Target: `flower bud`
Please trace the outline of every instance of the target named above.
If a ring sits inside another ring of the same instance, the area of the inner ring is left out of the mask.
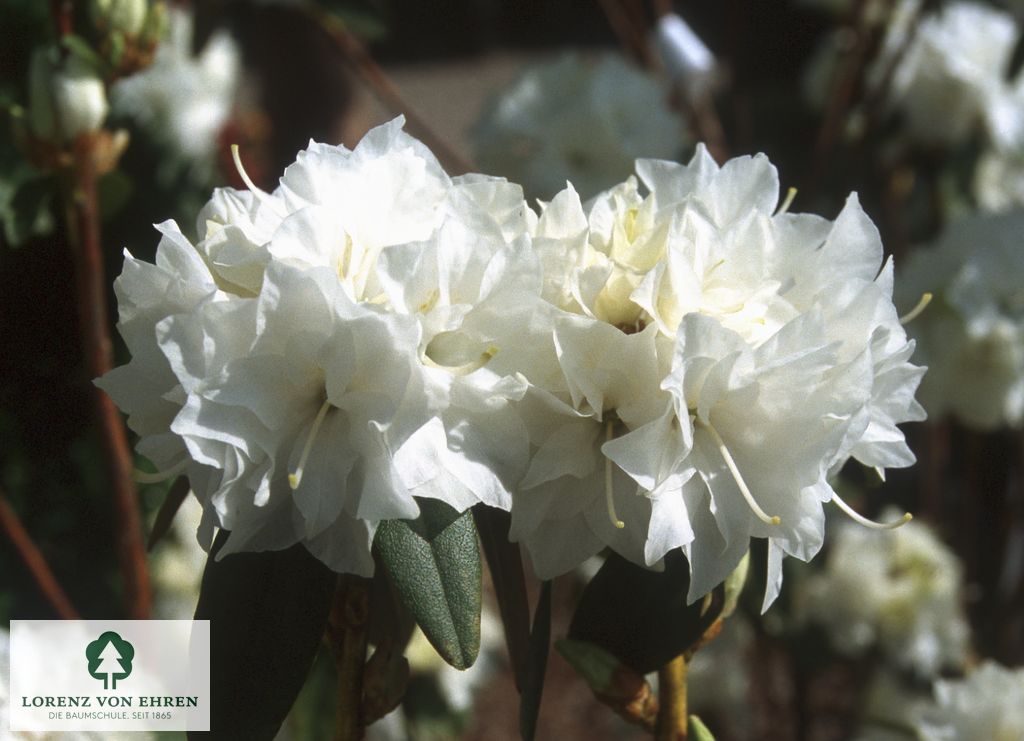
[[[29,86],[29,125],[34,137],[58,144],[70,142],[80,134],[98,130],[106,117],[108,106],[103,81],[87,64],[73,54],[61,61],[57,48],[51,47],[36,49],[31,60]]]
[[[93,21],[97,27],[103,30],[117,31],[129,37],[135,37],[141,32],[149,14],[148,0],[91,0],[90,9]]]

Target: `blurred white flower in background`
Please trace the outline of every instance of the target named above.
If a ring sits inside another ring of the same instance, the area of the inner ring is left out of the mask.
[[[141,72],[116,82],[111,89],[111,106],[114,113],[132,118],[158,142],[168,147],[195,168],[200,178],[206,178],[214,164],[218,136],[231,115],[241,74],[240,51],[230,34],[217,31],[195,57],[192,50],[194,18],[189,11],[173,5],[167,8],[167,34],[158,47],[153,63]]]
[[[76,54],[62,55],[57,46],[41,46],[34,51],[30,62],[28,119],[32,134],[37,138],[58,146],[68,144],[80,135],[98,130],[108,114],[108,103],[104,84],[98,73]]]
[[[870,75],[875,85],[879,85],[896,55],[905,49],[893,72],[889,94],[889,105],[903,114],[909,133],[921,142],[950,145],[964,142],[978,125],[983,125],[991,141],[1001,147],[1020,141],[1024,131],[1024,77],[1013,83],[1006,81],[1007,68],[1019,31],[1013,17],[1004,11],[975,2],[945,2],[936,12],[927,12],[914,28],[913,19],[921,6],[921,0],[900,0],[893,8],[885,38]]]
[[[840,521],[829,538],[830,548],[824,569],[808,578],[800,596],[799,611],[803,618],[824,627],[837,651],[854,656],[877,646],[894,666],[913,671],[923,677],[934,677],[942,670],[963,667],[969,647],[969,630],[962,606],[962,567],[953,552],[925,525],[914,521],[892,533],[882,533]]]
[[[510,178],[533,197],[549,198],[570,181],[585,199],[629,176],[636,157],[677,158],[692,147],[685,122],[668,106],[669,87],[615,55],[607,54],[594,61],[577,54],[567,54],[555,61],[529,67],[509,89],[495,97],[473,131],[476,162],[485,171]]]
[[[1016,152],[1003,152],[993,149],[981,155],[976,166],[972,186],[974,196],[980,208],[988,212],[1003,212],[1024,207],[1024,149]]]
[[[898,670],[883,666],[876,671],[867,690],[860,716],[860,729],[854,737],[854,741],[905,741],[912,735],[914,726],[918,723],[923,713],[931,704],[931,696],[918,684],[909,683],[901,677]]]
[[[989,431],[1002,426],[1019,427],[1024,419],[1024,210],[995,215],[972,215],[950,224],[934,246],[917,250],[903,265],[900,287],[907,307],[924,291],[934,292],[935,299],[927,310],[907,327],[919,342],[920,360],[931,368],[921,388],[922,402],[934,418],[948,412],[970,427]]]
[[[922,713],[922,718],[915,726],[922,741],[1016,741],[1024,737],[1024,668],[1009,669],[987,660],[964,679],[958,680],[937,679],[934,686],[935,703]]]

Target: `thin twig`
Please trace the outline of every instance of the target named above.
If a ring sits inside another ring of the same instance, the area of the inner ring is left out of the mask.
[[[95,162],[95,137],[83,134],[76,141],[74,147],[74,166],[63,174],[62,186],[69,236],[75,261],[75,272],[80,329],[87,370],[91,378],[100,377],[112,368],[112,343],[110,337],[103,255],[100,238]],[[126,432],[118,410],[108,395],[94,387],[93,395],[104,455],[113,495],[115,540],[127,597],[129,616],[134,619],[146,619],[150,613],[151,593],[136,490],[132,478],[132,457]]]
[[[598,0],[601,7],[612,29],[625,53],[633,58],[648,70],[656,66],[655,58],[651,51],[643,30],[637,27],[618,0]]]
[[[397,87],[372,57],[363,42],[352,34],[340,20],[329,12],[311,3],[306,3],[301,6],[305,14],[320,26],[356,73],[386,107],[394,113],[404,114],[408,130],[428,146],[451,174],[461,174],[474,171],[473,164],[453,149],[444,139],[434,132],[419,113],[403,99]]]
[[[328,634],[337,667],[337,703],[334,741],[357,741],[363,738],[365,730],[365,720],[363,716],[363,691],[369,610],[369,580],[353,575],[346,574],[339,577],[330,619]]]
[[[712,157],[721,165],[728,157],[728,149],[724,130],[710,94],[703,94],[699,99],[691,101],[682,85],[677,84],[669,102],[691,122],[698,138],[705,143]],[[650,44],[650,29],[640,24],[645,20],[635,12],[632,17],[617,0],[598,0],[625,53],[635,58],[650,72],[657,73],[660,69],[660,63]],[[666,1],[655,3],[655,13],[659,18],[673,11],[672,2]]]
[[[805,188],[809,195],[813,196],[817,189],[820,179],[827,170],[827,164],[839,137],[854,95],[860,84],[866,65],[871,36],[868,15],[870,4],[867,0],[856,0],[853,12],[855,37],[853,46],[846,55],[846,62],[842,67],[837,81],[832,87],[813,152],[813,158],[805,184]]]
[[[40,590],[60,617],[67,620],[78,618],[78,614],[47,564],[42,554],[22,524],[16,513],[10,505],[4,492],[0,489],[0,527],[22,559]]]
[[[676,741],[687,738],[687,666],[685,656],[680,655],[658,670],[658,680],[659,708],[656,722],[655,735],[656,741]]]
[[[71,34],[73,29],[72,24],[73,4],[72,0],[50,0],[51,17],[54,23],[54,29],[59,40]]]

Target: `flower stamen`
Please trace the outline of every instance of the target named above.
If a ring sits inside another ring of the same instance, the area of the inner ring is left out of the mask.
[[[613,476],[613,464],[611,459],[605,455],[605,493],[607,512],[610,520],[614,527],[618,529],[623,529],[625,524],[617,515],[614,503]],[[614,420],[609,419],[606,424],[606,441],[612,441],[614,434]]]
[[[933,294],[929,292],[926,292],[922,294],[921,298],[914,308],[904,315],[898,318],[901,325],[905,325],[909,323],[919,316],[927,307],[933,299]]]
[[[258,187],[252,180],[244,168],[240,156],[239,145],[233,143],[230,147],[233,161],[239,176],[248,189],[260,202],[260,203],[281,216],[280,212],[276,208],[269,194]]]
[[[190,459],[186,458],[178,463],[163,471],[158,471],[151,473],[143,471],[139,469],[133,469],[132,473],[132,477],[135,482],[141,484],[153,484],[162,482],[175,477],[184,472]]]
[[[861,525],[868,528],[878,530],[888,530],[895,529],[904,525],[913,519],[913,515],[907,511],[901,518],[889,523],[882,523],[871,520],[865,517],[854,510],[837,494],[833,493],[832,501],[847,515],[856,522]]]
[[[301,453],[298,463],[294,472],[289,474],[288,478],[289,486],[294,492],[300,485],[304,470],[306,464],[316,437],[330,407],[330,400],[325,400],[318,412],[313,422],[309,433]]]
[[[781,518],[777,516],[769,516],[757,503],[742,476],[731,454],[717,430],[710,422],[697,419],[700,424],[707,429],[748,505],[757,517],[766,524],[778,526],[781,522]]]
[[[798,191],[796,187],[790,187],[787,192],[787,194],[782,204],[775,215],[785,214],[788,210],[794,201]]]

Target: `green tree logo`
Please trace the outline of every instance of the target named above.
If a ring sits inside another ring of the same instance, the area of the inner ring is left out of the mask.
[[[132,663],[135,653],[133,645],[124,639],[116,632],[109,631],[102,634],[94,641],[88,644],[85,652],[88,663],[88,671],[91,676],[97,679],[103,679],[105,689],[116,689],[116,681],[128,677],[132,671]]]

